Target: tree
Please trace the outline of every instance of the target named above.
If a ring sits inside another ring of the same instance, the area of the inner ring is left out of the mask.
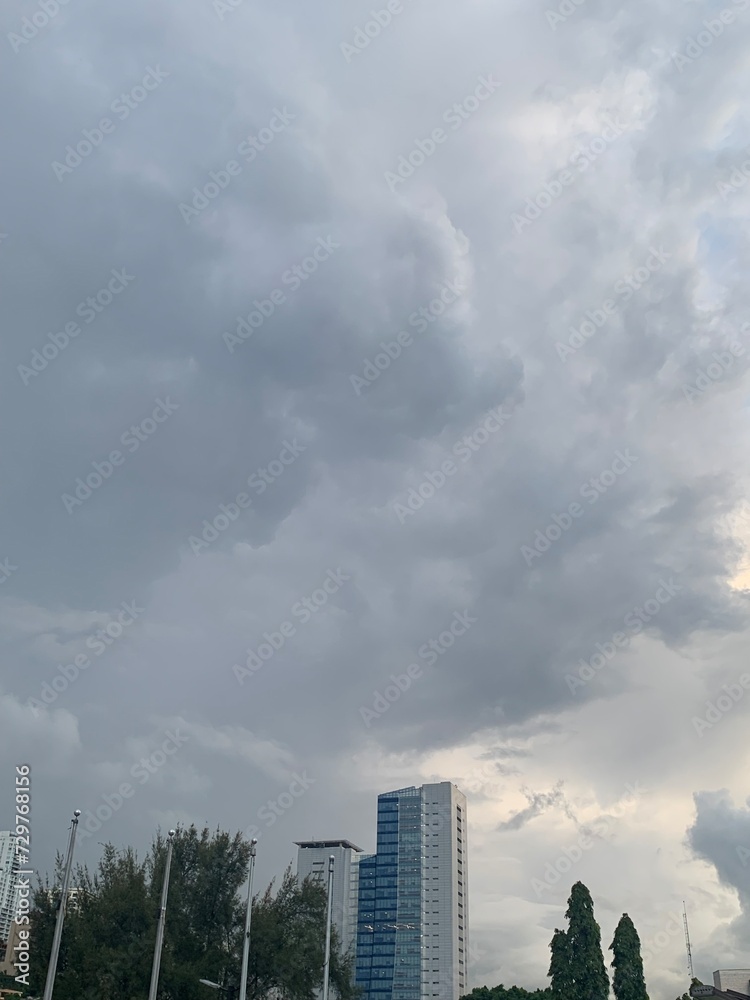
[[[506,988],[501,984],[493,988],[483,987],[476,988],[460,1000],[553,1000],[550,988],[529,991],[521,987],[513,986]]]
[[[574,1000],[609,1000],[609,982],[602,953],[600,928],[594,917],[592,897],[587,887],[579,881],[572,888],[566,913],[569,924],[567,935],[567,947],[570,965]]]
[[[573,988],[572,969],[568,946],[568,938],[566,932],[556,928],[550,945],[551,957],[548,975],[551,979],[551,992],[555,1000],[573,1000]]]
[[[142,1000],[148,991],[167,850],[167,840],[159,833],[144,861],[131,849],[106,845],[94,874],[78,865],[73,883],[80,889],[74,906],[68,906],[55,987],[55,1000]],[[240,892],[247,878],[250,844],[240,835],[192,827],[178,831],[174,843],[159,990],[160,1000],[216,1000],[198,980],[204,978],[225,984],[238,983],[244,930],[245,898]],[[313,1000],[322,982],[325,937],[326,889],[307,880],[301,883],[287,870],[275,896],[271,887],[253,901],[248,998],[252,1000]],[[47,963],[40,957],[49,954],[60,890],[51,889],[48,880],[36,890],[31,918],[32,950],[41,960],[33,964],[32,991],[41,995]],[[332,935],[331,988],[340,1000],[355,1000],[352,957],[342,956],[336,934]]]
[[[609,1000],[609,983],[601,947],[601,933],[593,913],[593,901],[589,891],[583,883],[577,882],[572,888],[565,916],[569,924],[567,932],[556,930],[550,945],[551,953],[550,974],[554,996],[560,1000]]]
[[[613,952],[613,987],[616,1000],[649,1000],[646,988],[638,933],[630,917],[625,912],[618,922],[610,948]]]

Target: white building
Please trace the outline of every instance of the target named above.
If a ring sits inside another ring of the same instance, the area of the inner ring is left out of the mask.
[[[359,861],[361,849],[347,840],[317,840],[298,842],[297,874],[300,880],[310,876],[319,881],[327,888],[328,870],[328,858],[334,856],[333,900],[332,905],[332,921],[338,932],[343,952],[354,951],[356,946]]]
[[[750,995],[750,970],[746,969],[735,969],[733,970],[718,970],[713,973],[713,982],[715,987],[723,991],[730,990],[748,995]]]
[[[7,941],[9,936],[12,922],[15,918],[18,904],[18,885],[19,877],[18,873],[21,866],[16,848],[17,836],[9,831],[0,831],[0,940]]]
[[[467,808],[464,793],[448,781],[384,793],[378,797],[377,854],[360,857],[359,922],[357,944],[357,985],[364,990],[364,1000],[456,1000],[468,991],[469,928],[468,901]]]
[[[468,901],[467,813],[466,798],[457,787],[449,782],[423,785],[421,789],[424,821],[422,994],[423,1000],[457,1000],[468,991],[468,967],[469,945]]]

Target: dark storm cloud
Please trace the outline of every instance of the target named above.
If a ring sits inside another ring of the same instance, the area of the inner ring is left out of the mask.
[[[551,792],[545,793],[537,793],[526,791],[525,793],[529,803],[528,807],[512,816],[509,820],[505,821],[498,826],[498,832],[519,830],[530,821],[539,816],[549,808],[564,806],[565,800],[562,788],[558,787]]]
[[[685,64],[675,65],[705,16],[695,5],[587,3],[558,22],[543,3],[427,7],[416,0],[348,61],[341,48],[371,16],[368,6],[242,3],[229,14],[202,0],[105,6],[72,0],[15,51],[9,39],[30,9],[14,1],[2,13],[2,119],[9,148],[0,216],[4,316],[0,557],[15,567],[0,585],[3,632],[3,755],[36,756],[40,865],[50,860],[71,807],[91,808],[181,724],[189,739],[109,823],[113,838],[146,843],[155,824],[195,818],[245,828],[286,791],[304,763],[313,781],[264,841],[267,872],[285,862],[299,829],[329,821],[369,837],[374,805],[358,788],[346,793],[324,777],[367,739],[406,756],[462,745],[480,731],[491,749],[515,726],[574,740],[594,737],[563,714],[595,701],[618,716],[641,646],[611,662],[608,675],[573,693],[565,680],[635,614],[639,636],[680,654],[700,637],[740,631],[747,622],[747,599],[729,586],[740,552],[720,524],[739,497],[748,433],[731,408],[734,375],[720,378],[691,406],[683,390],[749,319],[741,197],[721,201],[715,183],[734,159],[718,140],[736,124],[735,151],[746,148],[736,79],[746,56],[741,17]],[[557,791],[536,793],[501,829],[510,834],[566,801]],[[361,712],[405,675],[414,681],[367,726]],[[498,750],[504,779],[531,765],[533,752]],[[672,577],[682,589],[652,614],[654,596]],[[26,706],[46,685],[57,695],[37,716]],[[124,602],[145,609],[119,634],[117,621]],[[449,633],[456,614],[474,619],[464,634]],[[348,577],[333,594],[321,589],[331,573]],[[243,684],[232,668],[261,662]],[[554,788],[559,772],[540,779],[533,787]]]
[[[696,856],[713,866],[722,884],[736,891],[742,911],[741,915],[724,928],[725,933],[729,933],[734,944],[741,948],[746,940],[750,916],[750,807],[750,800],[743,806],[737,807],[726,790],[712,792],[701,792],[695,794],[696,817],[687,834],[688,844]]]

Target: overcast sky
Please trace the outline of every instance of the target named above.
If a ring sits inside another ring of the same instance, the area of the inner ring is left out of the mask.
[[[1,13],[4,151],[0,253],[4,326],[0,432],[3,444],[0,611],[2,642],[0,827],[13,826],[14,765],[31,764],[33,864],[44,873],[65,845],[72,809],[114,814],[78,843],[77,859],[95,864],[104,840],[145,850],[156,827],[192,823],[258,831],[260,882],[281,873],[301,837],[346,837],[373,851],[377,792],[433,780],[454,780],[469,796],[473,984],[547,986],[548,944],[577,878],[590,886],[606,947],[624,910],[640,930],[651,997],[672,1000],[688,986],[680,909],[687,900],[697,976],[750,964],[750,808],[748,776],[748,507],[749,216],[748,3],[583,0],[402,1],[131,0],[128,4],[7,0]]]

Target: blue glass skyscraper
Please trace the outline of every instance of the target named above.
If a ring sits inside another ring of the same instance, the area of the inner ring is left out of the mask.
[[[466,799],[456,786],[447,782],[386,792],[378,797],[377,832],[377,854],[360,856],[359,873],[356,982],[364,990],[364,1000],[457,1000],[467,989],[468,927],[468,895],[466,841]]]

